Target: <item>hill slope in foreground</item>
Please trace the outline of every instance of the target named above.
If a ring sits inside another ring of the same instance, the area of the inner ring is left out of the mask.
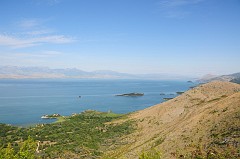
[[[132,119],[137,121],[137,130],[133,133],[124,137],[123,140],[129,141],[128,144],[119,148],[113,152],[109,152],[106,156],[111,156],[115,158],[127,157],[128,158],[136,158],[143,151],[147,151],[153,148],[162,152],[163,158],[174,158],[192,156],[199,156],[215,155],[220,154],[225,158],[235,158],[239,157],[240,139],[240,85],[228,82],[214,81],[194,88],[175,98],[166,102],[148,108],[134,113],[129,116]]]

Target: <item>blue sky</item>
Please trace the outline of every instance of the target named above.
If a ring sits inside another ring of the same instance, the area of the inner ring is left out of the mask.
[[[29,66],[47,66],[51,68],[76,68],[87,71],[102,70],[112,70],[120,72],[133,73],[165,73],[200,76],[208,73],[215,74],[228,74],[240,71],[240,0],[20,0],[0,0],[0,65]]]

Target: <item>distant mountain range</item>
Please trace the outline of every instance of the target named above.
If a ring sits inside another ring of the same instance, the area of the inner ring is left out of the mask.
[[[200,79],[199,78],[198,82],[202,82],[204,83],[216,80],[221,81],[227,81],[231,82],[238,83],[240,84],[240,72],[236,73],[227,75],[216,76],[212,75],[206,75]]]
[[[46,67],[29,67],[9,66],[0,66],[0,79],[157,79],[166,80],[173,79],[171,80],[178,79],[187,79],[185,80],[194,79],[191,77],[177,75],[167,74],[161,73],[163,74],[135,74],[121,73],[113,71],[107,70],[102,70],[90,72],[80,70],[75,68],[59,69],[53,69]]]

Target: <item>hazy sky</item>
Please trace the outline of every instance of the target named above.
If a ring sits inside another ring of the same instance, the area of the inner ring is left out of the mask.
[[[29,66],[47,66],[51,68],[78,68],[86,71],[101,70],[111,70],[129,73],[169,73],[187,75],[201,75],[209,73],[216,74],[226,74],[240,71],[240,0],[0,0],[0,65]]]

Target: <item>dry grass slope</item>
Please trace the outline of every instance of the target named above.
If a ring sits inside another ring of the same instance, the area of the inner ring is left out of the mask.
[[[231,153],[236,155],[236,151],[240,149],[240,85],[229,82],[214,81],[194,88],[171,100],[134,113],[129,116],[132,120],[137,121],[137,131],[134,133],[124,137],[123,140],[127,140],[129,144],[120,147],[116,150],[107,153],[108,156],[112,156],[114,158],[137,158],[140,153],[144,150],[146,151],[152,148],[159,150],[163,153],[163,158],[177,158],[182,155],[186,156],[188,154],[198,153],[199,151],[203,153],[212,152],[226,153],[228,151]]]

